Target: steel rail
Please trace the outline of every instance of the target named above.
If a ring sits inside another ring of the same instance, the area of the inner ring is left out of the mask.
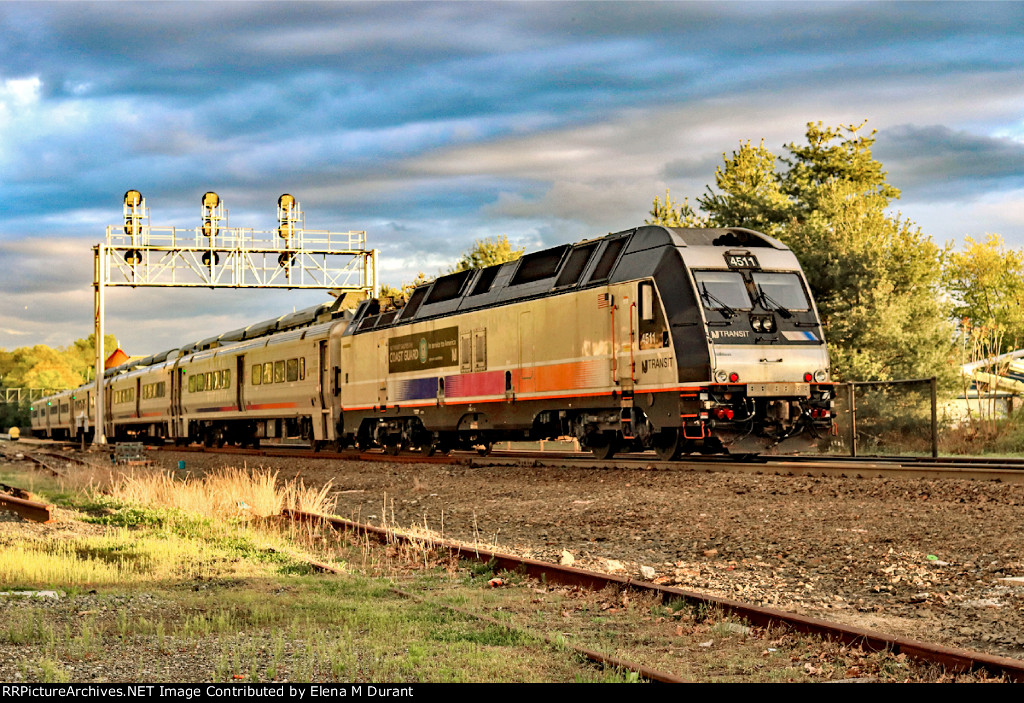
[[[928,478],[990,480],[1024,485],[1024,465],[994,463],[990,465],[971,463],[916,464],[912,462],[902,463],[896,460],[884,461],[875,458],[825,457],[758,457],[756,461],[722,457],[690,458],[678,461],[662,461],[653,457],[634,454],[608,460],[599,460],[582,453],[495,452],[485,457],[465,452],[444,456],[407,453],[394,455],[379,452],[331,451],[313,452],[306,448],[281,446],[254,449],[233,447],[211,448],[196,446],[177,447],[163,446],[155,449],[167,451],[214,453],[272,457],[398,463],[455,464],[473,467],[514,465],[534,467],[552,467],[575,466],[582,468],[609,469],[635,468],[676,471],[822,476],[853,478]]]
[[[54,507],[52,504],[46,504],[21,498],[4,493],[0,493],[0,507],[12,511],[25,518],[37,522],[44,523],[50,523],[54,521],[53,515]]]
[[[560,646],[565,646],[593,661],[600,664],[632,671],[647,680],[659,683],[687,683],[689,682],[672,674],[582,647],[566,642],[561,642]],[[509,631],[528,635],[541,640],[550,645],[557,645],[555,639],[547,635],[514,627],[510,623],[448,604],[429,600],[421,596],[391,587],[390,591],[400,596],[421,603],[426,603],[452,611],[502,628]],[[337,574],[343,573],[338,569],[325,563],[314,561],[307,561],[315,570]]]
[[[566,585],[598,590],[611,586],[659,595],[665,601],[679,600],[718,608],[758,626],[784,624],[797,631],[864,647],[876,651],[889,650],[921,662],[940,665],[952,672],[984,670],[995,676],[1004,676],[1013,681],[1024,682],[1024,660],[1020,660],[929,643],[788,612],[678,588],[529,559],[450,541],[409,535],[382,528],[333,517],[288,509],[281,513],[290,520],[322,523],[339,530],[375,536],[383,541],[425,542],[447,550],[457,557],[495,564],[496,568]]]

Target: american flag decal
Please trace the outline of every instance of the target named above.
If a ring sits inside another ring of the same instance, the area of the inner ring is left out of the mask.
[[[607,293],[603,293],[598,295],[598,308],[605,308],[609,307],[610,303],[611,296]]]

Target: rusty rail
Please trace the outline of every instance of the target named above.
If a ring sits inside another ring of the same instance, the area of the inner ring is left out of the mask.
[[[961,459],[946,457],[938,459],[907,457],[863,457],[856,459],[843,456],[761,456],[744,458],[723,456],[707,457],[690,457],[680,461],[665,462],[650,456],[632,454],[601,461],[585,453],[556,453],[497,451],[486,457],[465,453],[448,456],[417,454],[390,455],[377,452],[333,451],[312,452],[305,448],[294,446],[262,447],[258,449],[187,447],[156,447],[168,451],[221,453],[256,456],[396,463],[439,464],[456,464],[472,466],[496,466],[516,464],[540,467],[547,466],[576,466],[582,468],[613,469],[641,468],[673,471],[716,472],[862,478],[947,478],[981,480],[996,480],[1006,483],[1024,483],[1024,464],[1018,459]]]
[[[29,500],[4,493],[0,493],[0,507],[14,512],[27,519],[42,523],[50,523],[54,521],[53,514],[54,506],[51,504],[45,504]]]
[[[888,635],[874,631],[673,587],[663,586],[630,578],[553,564],[532,559],[528,559],[449,541],[407,536],[387,529],[322,515],[287,509],[281,513],[290,520],[320,522],[338,529],[373,535],[382,540],[423,541],[448,550],[459,557],[493,563],[504,571],[522,572],[539,579],[542,575],[547,581],[597,590],[610,586],[657,594],[665,601],[679,600],[715,607],[760,626],[784,624],[799,632],[816,635],[846,643],[859,645],[874,651],[890,650],[921,662],[941,665],[953,673],[980,670],[1018,682],[1024,682],[1024,661]]]

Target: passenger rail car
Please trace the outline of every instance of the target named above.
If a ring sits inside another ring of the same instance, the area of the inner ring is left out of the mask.
[[[446,275],[415,289],[406,305],[383,310],[381,300],[363,301],[354,313],[325,305],[230,333],[108,372],[107,435],[255,445],[263,437],[299,436],[318,447],[330,442],[399,451],[404,447],[432,451],[474,447],[486,452],[495,441],[573,436],[599,457],[609,458],[619,451],[653,449],[664,459],[686,452],[754,451],[800,444],[831,430],[833,386],[820,321],[796,258],[784,244],[763,234],[741,228],[693,229],[647,226],[525,255],[518,261]],[[33,412],[33,429],[51,436],[74,432],[74,413],[61,411],[68,398],[46,399],[46,412]],[[89,387],[63,394],[86,399]]]

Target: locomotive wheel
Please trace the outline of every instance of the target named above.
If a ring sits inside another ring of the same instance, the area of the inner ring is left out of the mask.
[[[401,449],[401,445],[400,440],[396,439],[394,440],[389,440],[385,443],[384,448],[384,452],[389,455],[396,456],[400,453]]]
[[[484,442],[476,446],[477,453],[481,456],[488,456],[491,452],[493,448],[492,442]]]
[[[674,430],[664,430],[655,437],[654,448],[656,454],[661,461],[670,461],[678,458],[681,454],[682,442],[678,431]]]
[[[610,435],[603,433],[595,433],[587,436],[587,445],[590,450],[596,459],[603,460],[611,459],[615,454],[618,448],[616,439]]]

